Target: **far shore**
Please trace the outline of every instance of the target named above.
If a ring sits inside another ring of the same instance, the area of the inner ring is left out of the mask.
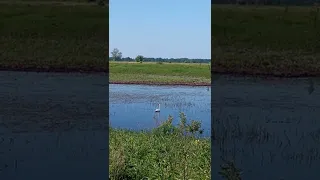
[[[214,70],[212,70],[212,74],[224,75],[241,76],[251,76],[264,77],[268,77],[273,78],[271,77],[282,78],[293,78],[312,77],[320,77],[320,71],[311,71],[291,72],[286,72],[274,71],[266,72],[268,71],[250,70],[234,69],[230,70],[222,68],[217,68]]]
[[[147,85],[164,86],[211,86],[211,83],[199,82],[201,83],[193,82],[195,83],[189,82],[172,82],[168,83],[156,82],[149,82],[141,81],[131,82],[133,81],[129,82],[115,82],[111,81],[111,82],[108,83],[111,84],[120,84],[137,85]]]
[[[288,78],[292,78],[315,77],[320,77],[320,71],[310,71],[308,72],[304,71],[300,72],[263,72],[256,70],[228,70],[221,68],[217,68],[214,70],[212,70],[212,75],[220,75],[243,76],[250,76],[265,77]],[[30,67],[24,68],[26,67],[0,67],[0,71],[24,72],[36,72],[59,73],[72,73],[95,74],[109,74],[109,69],[104,67],[92,68],[73,68],[67,67],[69,68],[42,68]],[[182,85],[189,86],[210,86],[210,83],[204,82],[167,82],[162,82],[138,81],[110,81],[110,84],[134,84],[157,85],[177,85],[184,86]]]
[[[41,68],[33,67],[1,67],[0,65],[0,71],[4,71],[21,72],[37,72],[56,73],[76,73],[95,74],[108,74],[108,68],[99,68],[101,67],[95,68],[80,68],[74,67],[76,68],[64,67],[66,68],[61,67],[55,68],[57,67],[51,68],[53,67],[39,67]]]

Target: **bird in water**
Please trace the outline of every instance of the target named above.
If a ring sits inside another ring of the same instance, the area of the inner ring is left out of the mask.
[[[155,112],[160,112],[160,104],[159,104],[157,109],[155,109]]]

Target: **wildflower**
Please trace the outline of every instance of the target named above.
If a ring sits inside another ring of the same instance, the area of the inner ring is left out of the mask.
[[[199,140],[195,140],[194,144],[195,142],[196,146],[200,141]]]

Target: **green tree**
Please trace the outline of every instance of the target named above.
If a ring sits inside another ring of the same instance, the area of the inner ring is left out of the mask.
[[[142,63],[144,59],[145,58],[141,55],[139,55],[135,58],[136,62],[138,62]]]
[[[116,48],[114,49],[113,50],[111,53],[112,59],[114,61],[120,60],[122,57],[122,53]]]

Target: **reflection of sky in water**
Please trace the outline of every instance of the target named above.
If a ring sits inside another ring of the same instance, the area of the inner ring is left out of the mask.
[[[179,119],[179,112],[185,113],[188,119],[200,120],[204,129],[210,130],[210,110],[211,92],[210,88],[204,87],[167,86],[157,86],[135,85],[119,85],[111,84],[109,88],[110,116],[110,123],[112,127],[116,127],[134,129],[147,129],[155,127],[160,122],[166,119],[171,114],[175,120],[175,124]],[[155,113],[154,110],[158,108],[158,104],[161,104],[161,109],[160,113]]]
[[[221,140],[215,140],[212,150],[213,157],[216,161],[213,166],[215,176],[211,179],[221,179],[218,174],[218,170],[221,163],[221,156],[228,160],[234,159],[237,165],[243,172],[243,179],[259,179],[263,180],[276,179],[288,179],[292,180],[309,179],[319,179],[319,174],[317,170],[320,164],[320,123],[319,119],[320,115],[320,79],[312,79],[313,92],[310,91],[310,80],[306,78],[296,79],[266,79],[239,77],[221,76],[213,85],[214,94],[218,94],[213,99],[213,105],[215,136]]]

